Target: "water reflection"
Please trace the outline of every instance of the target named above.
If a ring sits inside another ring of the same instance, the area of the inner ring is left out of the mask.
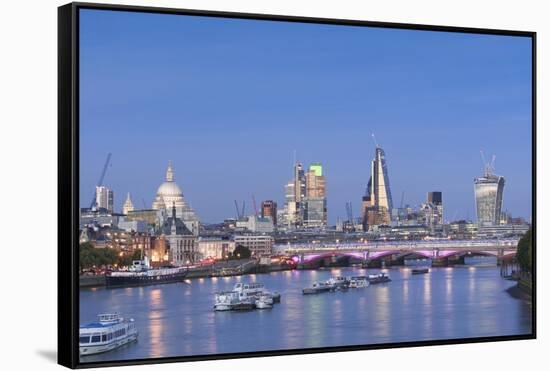
[[[131,288],[81,290],[81,322],[91,321],[99,312],[118,311],[126,316],[135,318],[140,333],[138,342],[104,354],[83,358],[83,362],[219,353],[378,343],[451,338],[522,334],[531,332],[531,313],[529,304],[511,297],[505,290],[515,283],[500,278],[498,268],[433,268],[427,275],[411,275],[408,269],[386,269],[393,282],[342,292],[303,296],[300,290],[316,281],[323,281],[333,275],[351,276],[379,273],[377,269],[344,268],[336,270],[278,272],[262,275],[191,280],[187,283]],[[216,291],[230,290],[236,282],[254,282],[264,282],[268,288],[282,293],[282,301],[271,310],[237,313],[212,311],[213,295]]]

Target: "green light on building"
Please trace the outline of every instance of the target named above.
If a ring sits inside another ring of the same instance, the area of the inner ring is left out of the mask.
[[[310,171],[314,171],[316,176],[322,176],[322,165],[319,163],[313,163],[315,164],[311,164],[309,168]]]

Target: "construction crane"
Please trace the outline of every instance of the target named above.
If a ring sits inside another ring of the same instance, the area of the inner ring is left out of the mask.
[[[103,169],[95,190],[93,198],[90,204],[90,209],[94,208],[96,205],[97,191],[97,187],[99,187],[103,185],[103,183],[106,173],[108,167],[110,163],[111,155],[113,154],[109,153],[108,153]]]
[[[253,205],[254,211],[254,215],[257,216],[258,216],[258,212],[256,202],[255,196],[253,194],[252,196]]]
[[[146,203],[144,199],[145,198],[142,198],[143,208],[146,209],[147,209]]]
[[[237,216],[237,220],[239,220],[243,218],[244,217],[245,201],[242,202],[242,207],[240,210],[239,207],[237,200],[234,200],[234,202],[236,210]]]
[[[346,211],[348,220],[352,230],[355,230],[355,226],[353,216],[352,203],[350,202],[346,202]]]

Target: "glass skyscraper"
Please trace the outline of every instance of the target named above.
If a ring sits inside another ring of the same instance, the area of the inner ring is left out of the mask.
[[[475,178],[474,183],[475,198],[476,204],[477,221],[480,226],[488,226],[500,224],[501,210],[502,209],[503,193],[505,181],[504,177],[492,174],[491,168],[487,166],[485,170],[484,176]]]
[[[375,156],[371,164],[371,174],[363,201],[363,224],[364,230],[367,230],[369,225],[380,225],[384,224],[389,225],[391,221],[391,214],[393,207],[388,171],[384,152],[382,148],[377,146],[375,152]]]

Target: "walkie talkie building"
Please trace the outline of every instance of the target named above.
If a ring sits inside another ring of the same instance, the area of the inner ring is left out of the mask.
[[[479,226],[488,226],[500,224],[501,208],[502,210],[503,193],[505,181],[504,177],[492,174],[492,168],[486,165],[484,176],[475,178],[474,181],[474,186],[476,206],[477,219]]]

